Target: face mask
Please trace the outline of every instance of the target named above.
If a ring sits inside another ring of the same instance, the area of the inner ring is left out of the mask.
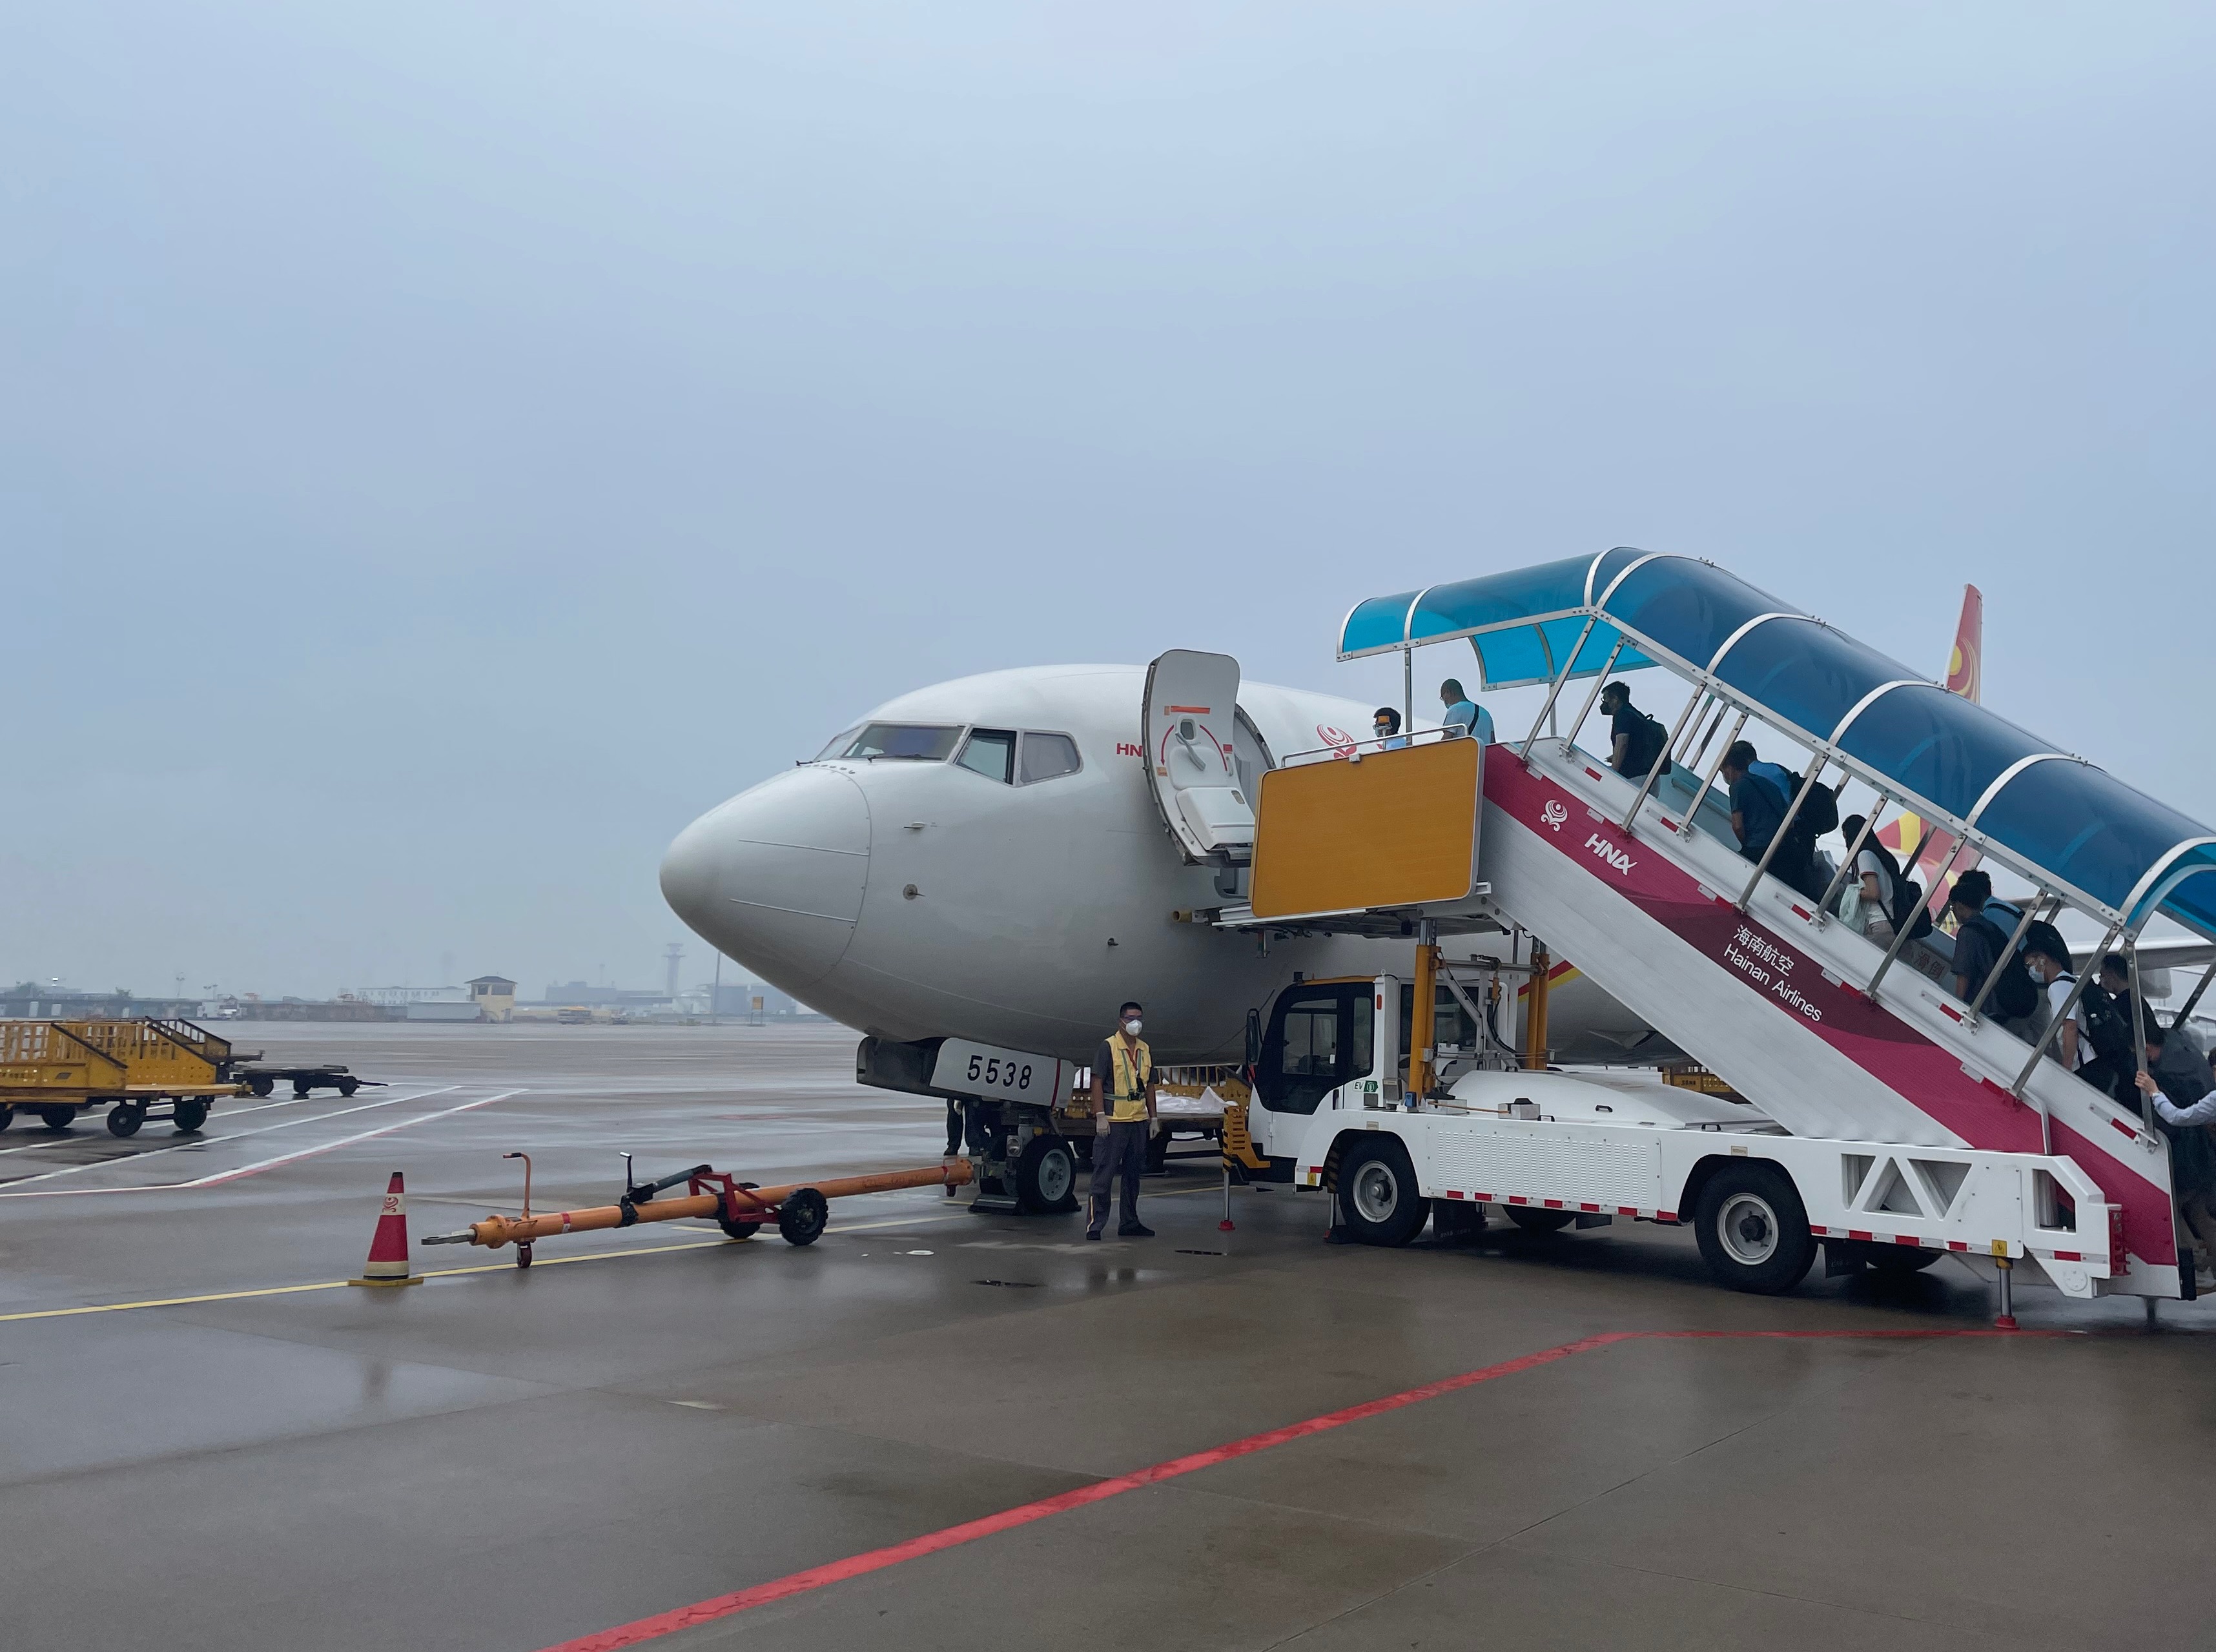
[[[1122,1026],[1125,1033],[1135,1037],[1138,1035],[1142,1029],[1142,1023],[1139,1018],[1134,1017],[1124,1022]]]

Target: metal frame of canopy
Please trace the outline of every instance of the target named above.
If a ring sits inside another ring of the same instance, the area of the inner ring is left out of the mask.
[[[1679,833],[1689,836],[1732,741],[1752,718],[1815,755],[1773,841],[1781,840],[1816,783],[1832,765],[1876,793],[1863,838],[1887,807],[1909,809],[1949,829],[1956,840],[1940,879],[1970,850],[2027,879],[2036,891],[2016,929],[2019,940],[2036,913],[2071,905],[2102,924],[2102,953],[2122,938],[2136,973],[2136,938],[2157,912],[2216,940],[2216,906],[2205,914],[2170,902],[2182,883],[2216,869],[2216,832],[2185,832],[2143,868],[2121,902],[2112,902],[1983,828],[1989,813],[2022,774],[2048,762],[2078,765],[2184,826],[2196,825],[2074,755],[2050,748],[1995,715],[1966,704],[1961,715],[2018,738],[2021,753],[1987,782],[1965,813],[1846,750],[1844,743],[1863,717],[1899,691],[1940,686],[1899,667],[1825,622],[1780,602],[1707,561],[1619,546],[1589,559],[1575,559],[1358,603],[1341,623],[1339,659],[1404,651],[1404,677],[1412,679],[1414,647],[1469,638],[1487,689],[1548,684],[1548,693],[1517,753],[1526,758],[1571,680],[1590,675],[1594,684],[1565,738],[1574,741],[1610,672],[1653,664],[1687,680],[1693,689],[1665,748],[1675,752],[1686,730],[1716,713],[1700,749],[1704,758],[1721,716],[1736,710],[1739,722],[1705,771]],[[1816,629],[1893,672],[1864,691],[1828,728],[1816,728],[1722,675],[1735,650],[1772,625]],[[1636,573],[1672,562],[1710,571],[1701,578],[1745,614],[1701,660],[1688,655],[1610,605]],[[1498,680],[1490,677],[1481,637],[1530,630],[1551,674]],[[1565,659],[1548,628],[1580,624]],[[1904,929],[1868,986],[1873,993],[1906,941]],[[1969,1013],[1976,1016],[1999,979],[1997,967],[1973,997]],[[1655,765],[1622,824],[1631,825],[1659,773]],[[1739,904],[1751,898],[1770,858],[1756,866]],[[2065,1017],[2093,973],[2086,972],[2054,1026]],[[2027,1079],[2047,1045],[2043,1037],[2025,1072]],[[1597,665],[1585,663],[1603,646],[1607,651]],[[1389,635],[1397,607],[1399,636]]]

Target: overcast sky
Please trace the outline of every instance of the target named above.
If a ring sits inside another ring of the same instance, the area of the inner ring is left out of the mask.
[[[1708,556],[1924,669],[1942,671],[1964,580],[1987,593],[1987,703],[2207,820],[2216,816],[2206,729],[2216,405],[2216,12],[2205,6],[1531,6],[613,4],[155,5],[32,0],[0,9],[0,978],[308,994],[454,973],[652,983],[678,925],[655,886],[660,851],[694,814],[790,762],[881,697],[971,670],[1201,647],[1237,653],[1253,678],[1376,696],[1398,670],[1332,662],[1338,620],[1362,596],[1622,544]]]

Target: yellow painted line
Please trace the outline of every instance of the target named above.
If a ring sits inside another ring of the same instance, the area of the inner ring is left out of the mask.
[[[344,1287],[350,1281],[336,1280],[102,1305],[95,1305],[0,1314],[0,1323],[197,1305],[323,1291]],[[540,1268],[591,1261],[616,1259],[723,1246],[734,1242],[721,1237],[663,1245],[631,1247],[619,1250],[536,1259],[532,1266]],[[967,1218],[965,1213],[940,1213],[933,1215],[840,1227],[831,1231],[842,1235],[942,1224]],[[500,1262],[422,1272],[419,1277],[431,1279],[516,1271],[512,1259]],[[1145,1195],[1148,1197],[1174,1196],[1179,1193],[1216,1192],[1216,1188],[1197,1188]]]

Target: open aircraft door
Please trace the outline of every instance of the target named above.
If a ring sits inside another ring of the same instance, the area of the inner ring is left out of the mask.
[[[1255,814],[1234,764],[1240,666],[1234,657],[1173,649],[1155,659],[1148,670],[1142,728],[1154,796],[1166,825],[1187,861],[1195,863],[1244,863],[1252,857]]]

